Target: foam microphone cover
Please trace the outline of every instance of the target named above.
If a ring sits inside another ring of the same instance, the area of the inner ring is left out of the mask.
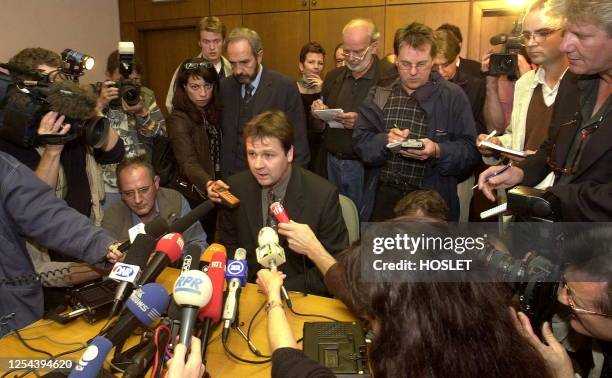
[[[152,258],[140,277],[139,276],[138,284],[145,284],[154,281],[164,269],[166,267],[171,263],[176,262],[182,255],[184,243],[182,236],[178,233],[169,233],[159,239],[155,248],[155,252]]]
[[[110,351],[114,347],[110,340],[102,336],[96,336],[87,348],[70,374],[69,377],[76,378],[93,378],[97,377],[103,366],[105,360]]]
[[[201,321],[206,318],[210,318],[214,322],[219,322],[221,315],[224,292],[226,256],[224,253],[218,252],[213,255],[213,256],[207,272],[212,284],[212,296],[209,303],[201,310],[198,316]]]
[[[201,269],[204,266],[208,266],[212,260],[213,255],[216,253],[222,253],[227,256],[227,252],[225,247],[222,245],[218,243],[212,243],[205,249],[200,258],[200,265]]]
[[[182,217],[178,219],[172,224],[170,226],[170,231],[177,232],[181,233],[186,231],[191,225],[198,221],[214,208],[214,204],[211,200],[207,200]]]
[[[144,268],[150,255],[153,251],[158,241],[153,237],[146,234],[139,234],[134,240],[130,247],[126,253],[126,257],[123,263],[140,266],[142,270]]]
[[[86,120],[95,116],[96,99],[93,95],[82,88],[77,84],[71,81],[60,81],[51,84],[49,88],[47,99],[50,109],[69,118],[77,120]]]
[[[192,334],[193,327],[198,316],[198,310],[206,305],[210,301],[213,290],[211,280],[204,272],[197,270],[191,270],[180,275],[176,281],[174,287],[174,299],[182,308],[181,325],[179,339],[179,343],[189,346]]]
[[[148,223],[145,226],[145,233],[157,239],[171,230],[166,219],[159,217]]]

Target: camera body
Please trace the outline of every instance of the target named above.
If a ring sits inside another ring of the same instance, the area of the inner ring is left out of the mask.
[[[133,73],[134,67],[134,46],[133,42],[119,42],[118,50],[119,54],[119,72],[121,76],[121,79],[115,83],[115,87],[119,89],[119,98],[111,101],[109,105],[112,108],[117,109],[122,107],[121,100],[125,101],[128,106],[135,106],[140,102],[141,86],[138,82],[130,79],[130,75]]]
[[[490,57],[490,62],[488,74],[493,76],[506,75],[510,77],[517,78],[519,77],[518,63],[518,55],[521,51],[523,46],[523,41],[521,35],[521,26],[516,20],[513,29],[510,34],[499,34],[490,38],[490,43],[493,45],[504,45],[501,53],[492,54]]]

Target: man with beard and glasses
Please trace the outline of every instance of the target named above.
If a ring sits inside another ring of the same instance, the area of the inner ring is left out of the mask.
[[[290,78],[262,66],[263,50],[261,38],[256,31],[241,27],[231,31],[227,39],[227,53],[232,69],[233,75],[222,80],[220,84],[220,97],[223,107],[221,118],[222,137],[221,156],[221,175],[224,179],[247,168],[244,140],[242,136],[244,125],[253,117],[263,112],[272,110],[281,111],[285,113],[293,130],[295,153],[295,163],[301,166],[306,166],[310,158],[306,130],[306,120],[301,98],[294,81]]]
[[[376,56],[380,34],[375,24],[367,19],[353,19],[344,26],[342,33],[342,54],[345,59],[345,64],[328,73],[323,83],[322,96],[323,100],[317,100],[311,105],[312,110],[341,108],[344,112],[336,117],[336,121],[342,124],[343,128],[326,128],[324,136],[325,147],[328,153],[327,172],[328,180],[338,187],[340,193],[350,198],[355,204],[360,213],[360,218],[364,221],[368,220],[373,198],[364,198],[369,192],[365,190],[366,181],[364,166],[355,152],[352,138],[353,130],[357,122],[358,115],[357,111],[371,88],[389,76],[395,76],[393,66],[385,60],[381,60]]]

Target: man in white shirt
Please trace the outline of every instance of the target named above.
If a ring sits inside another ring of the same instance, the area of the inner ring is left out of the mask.
[[[515,150],[526,150],[528,154],[534,153],[547,137],[556,97],[561,80],[566,74],[568,66],[567,56],[559,49],[562,41],[562,19],[548,14],[544,6],[545,0],[535,0],[527,11],[523,21],[522,34],[527,53],[533,64],[539,65],[539,69],[529,71],[518,79],[515,86],[513,106],[510,123],[503,136],[488,138],[489,142]],[[489,156],[493,155],[493,150],[485,147],[479,147],[482,156]],[[479,134],[478,143],[486,138],[487,134]],[[507,155],[510,159],[523,160],[519,157]]]
[[[198,36],[198,45],[202,51],[197,57],[205,59],[214,65],[215,69],[219,75],[219,79],[231,76],[232,72],[230,62],[222,55],[226,34],[226,28],[219,18],[214,16],[204,17],[197,24],[196,29]],[[172,101],[174,94],[174,87],[176,78],[180,64],[175,71],[170,84],[165,104],[169,114],[172,110]]]

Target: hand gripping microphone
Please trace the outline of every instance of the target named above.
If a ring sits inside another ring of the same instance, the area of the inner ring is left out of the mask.
[[[211,324],[216,323],[220,320],[221,314],[224,290],[224,280],[226,257],[225,247],[218,244],[207,249],[213,248],[217,250],[213,255],[210,263],[208,267],[207,274],[211,281],[213,290],[211,300],[205,307],[201,309],[198,315],[199,320],[202,321],[200,336],[202,343],[202,360],[205,361],[205,357],[210,331]]]
[[[256,250],[256,255],[258,263],[263,266],[270,269],[275,268],[285,263],[286,259],[284,249],[280,246],[277,232],[272,227],[264,227],[259,231],[258,238],[258,242],[259,246]],[[281,286],[281,292],[286,302],[288,307],[292,308],[292,303],[284,286]]]
[[[78,378],[92,378],[96,377],[101,369],[106,357],[112,348],[117,345],[126,340],[134,329],[141,323],[148,326],[154,323],[167,308],[170,298],[165,288],[157,283],[150,283],[134,291],[127,301],[127,307],[129,311],[123,314],[110,328],[105,335],[100,335],[95,338],[86,350],[77,364],[71,373],[69,377]]]
[[[199,309],[208,304],[212,296],[213,288],[210,278],[204,272],[197,270],[191,270],[181,274],[175,282],[173,293],[174,299],[182,308],[181,325],[180,329],[179,342],[189,347],[191,339],[193,327],[198,314]]]
[[[246,250],[243,248],[238,248],[235,252],[235,259],[231,260],[227,263],[225,277],[228,282],[228,290],[222,316],[223,322],[222,341],[226,340],[229,334],[229,330],[232,325],[237,320],[238,316],[239,300],[241,292],[241,287],[246,286],[247,281],[248,265],[246,259]]]
[[[156,245],[156,240],[155,238],[145,234],[139,234],[136,238],[130,248],[123,263],[116,263],[113,269],[121,267],[125,264],[134,265],[140,267],[140,271],[144,268],[151,253]],[[133,282],[121,281],[117,287],[112,308],[109,315],[111,319],[115,314],[120,304],[123,300],[125,295],[129,293],[129,289],[133,286]]]
[[[178,260],[182,256],[184,244],[182,236],[178,233],[173,232],[166,235],[159,239],[155,248],[155,252],[149,263],[138,280],[138,284],[142,285],[153,281],[157,278],[164,268]]]

